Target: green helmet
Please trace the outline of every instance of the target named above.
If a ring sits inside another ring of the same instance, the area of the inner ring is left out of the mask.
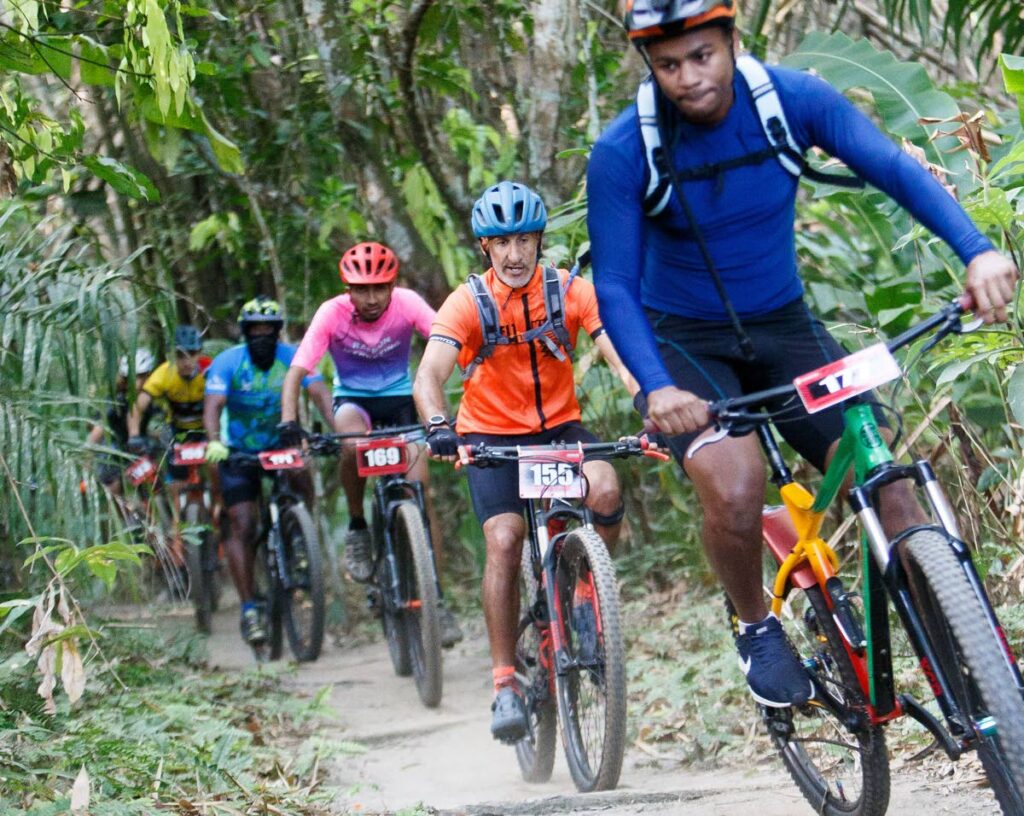
[[[283,326],[284,320],[281,307],[278,302],[261,295],[259,295],[243,305],[238,317],[238,322],[243,325],[254,323],[274,323]]]

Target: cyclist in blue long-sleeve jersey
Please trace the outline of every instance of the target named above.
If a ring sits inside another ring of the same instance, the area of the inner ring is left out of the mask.
[[[986,322],[1004,321],[1018,275],[1013,263],[995,250],[958,204],[926,170],[897,147],[831,85],[811,75],[761,63],[738,54],[734,0],[628,0],[624,26],[653,73],[630,106],[603,133],[592,150],[587,176],[589,232],[601,318],[615,346],[642,389],[638,406],[671,438],[672,449],[692,480],[704,512],[704,545],[710,562],[738,612],[740,664],[753,694],[762,704],[780,707],[804,702],[812,692],[809,680],[785,643],[778,621],[768,615],[761,586],[760,527],[766,476],[755,436],[732,437],[698,448],[693,442],[710,434],[707,401],[780,385],[845,353],[807,308],[797,270],[794,234],[795,199],[800,175],[822,176],[804,163],[803,152],[815,146],[840,159],[861,178],[888,194],[954,250],[967,268],[964,295]],[[778,426],[792,446],[820,470],[827,464],[843,431],[841,410],[836,408]],[[896,483],[882,490],[881,517],[890,534],[924,518],[908,486]]]

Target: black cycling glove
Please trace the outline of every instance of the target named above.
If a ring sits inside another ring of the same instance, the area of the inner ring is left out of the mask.
[[[136,455],[143,455],[149,452],[149,439],[145,436],[132,436],[127,439],[126,447],[129,452]]]
[[[280,422],[276,427],[279,438],[279,444],[285,447],[299,447],[308,435],[299,422],[296,421]]]
[[[456,433],[448,426],[436,426],[427,434],[426,441],[431,453],[435,456],[455,456],[458,452],[459,439]]]

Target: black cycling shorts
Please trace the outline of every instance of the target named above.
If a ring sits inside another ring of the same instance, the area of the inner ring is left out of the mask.
[[[412,395],[398,395],[378,397],[357,397],[351,396],[335,397],[332,410],[336,413],[345,403],[355,407],[370,428],[390,427],[417,424],[418,419]]]
[[[228,461],[219,463],[220,487],[223,503],[226,508],[243,502],[258,501],[261,494],[261,484],[263,476],[263,471],[258,465],[250,464],[243,464]]]
[[[756,360],[747,362],[740,349],[730,321],[702,321],[647,310],[662,358],[677,386],[709,401],[732,397],[791,383],[794,378],[849,354],[827,331],[821,321],[813,316],[801,298],[765,315],[741,319],[742,325],[753,346]],[[795,395],[784,401],[792,409],[775,425],[786,442],[820,471],[824,470],[828,448],[843,434],[843,404],[809,415]],[[670,438],[669,444],[677,460],[685,468],[685,453],[700,431]],[[637,408],[646,414],[646,403],[638,397]],[[876,419],[883,425],[888,424],[876,408]],[[783,407],[783,401],[768,407],[774,410]],[[860,399],[872,399],[870,393]]]
[[[526,508],[526,500],[519,498],[518,464],[513,461],[486,468],[469,466],[467,476],[474,510],[481,525],[489,518],[502,513],[522,513]],[[464,444],[470,445],[484,443],[495,446],[534,445],[544,445],[554,442],[577,443],[590,443],[598,441],[597,437],[577,422],[569,422],[537,434],[505,436],[471,433],[461,437]]]

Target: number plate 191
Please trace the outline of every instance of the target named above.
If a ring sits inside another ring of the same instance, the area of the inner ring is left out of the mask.
[[[382,438],[367,442],[363,442],[356,445],[357,462],[357,471],[360,476],[366,477],[405,473],[408,468],[408,460],[405,440],[401,438]]]
[[[521,447],[519,459],[519,494],[521,498],[584,498],[584,485],[580,473],[583,458],[578,450],[554,450],[545,447],[540,449],[543,453],[531,451],[531,447]]]

